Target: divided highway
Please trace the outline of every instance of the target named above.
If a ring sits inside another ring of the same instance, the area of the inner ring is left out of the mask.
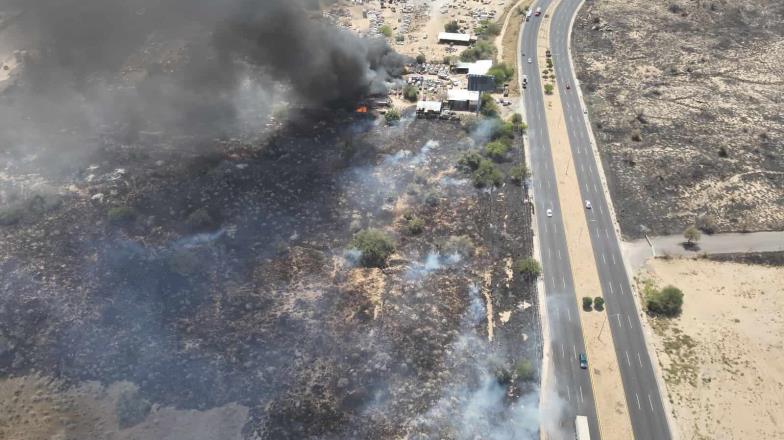
[[[552,14],[550,41],[559,93],[562,101],[567,129],[582,199],[591,201],[592,209],[585,210],[591,243],[606,304],[607,325],[612,333],[635,439],[669,440],[671,436],[656,377],[647,349],[635,300],[633,296],[611,215],[610,208],[603,189],[600,170],[591,143],[583,106],[577,91],[577,83],[569,59],[571,24],[583,0],[562,0],[554,11],[546,11],[551,0],[543,0],[532,5]],[[550,331],[553,365],[554,387],[568,407],[560,422],[567,427],[573,424],[575,414],[586,415],[590,422],[591,439],[599,439],[599,432],[589,374],[579,368],[577,354],[585,350],[561,215],[558,211],[558,194],[549,141],[539,66],[536,57],[537,34],[543,17],[532,17],[523,26],[520,45],[522,73],[528,76],[528,88],[522,91],[528,125],[529,151],[534,176],[533,186]],[[547,216],[547,209],[552,209],[552,217]]]
[[[528,90],[523,90],[528,126],[528,140],[531,165],[535,176],[533,181],[535,212],[538,227],[550,338],[552,358],[552,386],[565,404],[559,420],[565,438],[573,438],[575,415],[587,415],[592,439],[600,439],[592,387],[588,371],[580,368],[578,359],[579,353],[585,353],[585,346],[575,296],[575,292],[562,217],[559,209],[555,209],[558,204],[558,191],[545,115],[544,103],[536,55],[537,36],[542,17],[533,17],[524,24],[521,34],[520,57],[524,72],[528,77]],[[551,0],[543,0],[536,5],[545,11]],[[547,209],[552,209],[552,217],[547,216]]]

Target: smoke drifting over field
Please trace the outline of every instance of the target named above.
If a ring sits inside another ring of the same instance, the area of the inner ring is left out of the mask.
[[[56,146],[57,151],[79,152],[87,139],[108,132],[124,135],[123,141],[134,142],[141,130],[212,137],[234,132],[240,127],[259,122],[281,98],[315,106],[342,106],[370,93],[385,91],[385,81],[402,72],[403,58],[392,51],[384,41],[363,39],[334,27],[320,19],[314,0],[173,0],[162,2],[158,0],[0,0],[2,10],[20,13],[4,31],[5,51],[22,50],[28,51],[15,88],[7,88],[0,104],[0,135],[6,149],[22,151],[33,146]]]

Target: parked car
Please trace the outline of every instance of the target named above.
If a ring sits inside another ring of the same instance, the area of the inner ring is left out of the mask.
[[[587,357],[584,353],[580,353],[578,357],[579,359],[579,364],[581,369],[587,369]]]

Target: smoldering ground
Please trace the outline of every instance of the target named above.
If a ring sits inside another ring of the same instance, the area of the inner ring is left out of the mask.
[[[11,16],[3,32],[5,51],[17,50],[24,63],[0,98],[0,140],[2,152],[28,156],[45,153],[53,164],[89,153],[104,136],[127,143],[139,142],[140,131],[207,138],[234,135],[242,128],[258,130],[258,122],[283,100],[313,106],[342,106],[363,96],[385,90],[385,82],[402,72],[404,58],[391,50],[383,40],[364,39],[337,29],[319,18],[316,0],[168,0],[65,0],[3,0],[0,9]]]

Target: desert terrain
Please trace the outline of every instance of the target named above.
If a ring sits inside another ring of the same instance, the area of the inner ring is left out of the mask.
[[[661,363],[668,394],[674,410],[675,420],[683,439],[784,438],[784,419],[780,410],[784,404],[784,375],[779,365],[784,357],[782,338],[784,331],[784,289],[781,282],[784,276],[780,255],[773,258],[756,255],[751,261],[779,262],[776,266],[697,259],[652,259],[637,276],[638,287],[641,292],[646,282],[660,288],[670,284],[680,288],[685,295],[682,316],[675,318],[649,318],[648,323],[653,330],[653,341]],[[718,258],[745,261],[742,256]]]
[[[696,222],[708,231],[784,230],[784,155],[784,104],[781,98],[784,74],[784,3],[770,0],[658,1],[630,0],[587,2],[577,17],[573,35],[574,61],[586,100],[622,231],[626,237],[636,238],[645,233],[656,235],[677,234]]]

